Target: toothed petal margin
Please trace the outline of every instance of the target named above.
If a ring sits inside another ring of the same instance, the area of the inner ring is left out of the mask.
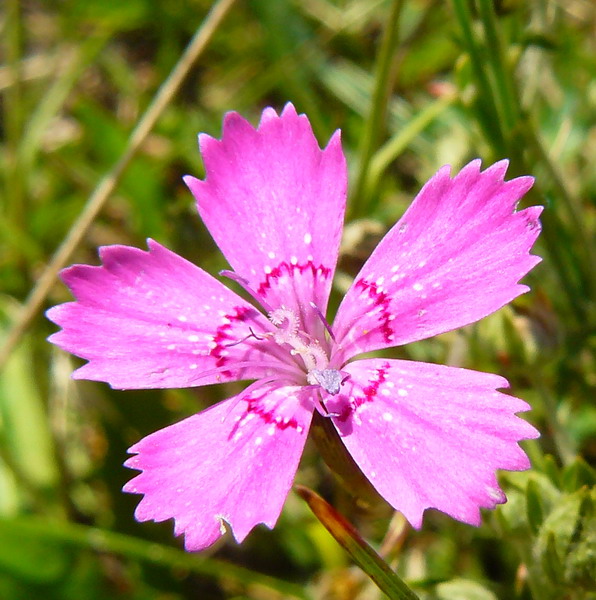
[[[312,392],[294,386],[277,388],[270,386],[224,401],[198,414],[149,435],[130,448],[129,452],[137,454],[126,461],[125,466],[143,471],[123,487],[125,492],[145,494],[134,513],[138,521],[175,519],[175,535],[185,534],[185,548],[190,551],[200,550],[212,544],[222,536],[228,525],[237,541],[241,543],[256,524],[263,523],[271,528],[275,525],[294,478],[303,449],[312,416],[311,404],[305,396]]]
[[[103,266],[75,265],[63,271],[61,276],[77,300],[54,307],[47,312],[47,317],[63,329],[48,338],[51,342],[89,362],[74,373],[73,378],[106,381],[115,388],[126,389],[188,387],[223,381],[263,377],[269,374],[271,369],[258,363],[271,365],[273,359],[262,353],[256,339],[233,345],[253,332],[260,332],[270,327],[266,319],[257,310],[204,271],[154,241],[148,240],[149,252],[126,246],[110,246],[99,248]],[[205,378],[202,372],[219,369],[218,373]],[[251,363],[254,367],[239,366]]]
[[[271,306],[285,306],[295,310],[312,300],[324,313],[338,256],[346,199],[347,171],[338,131],[325,149],[320,149],[307,117],[297,114],[289,103],[279,117],[271,107],[264,110],[258,130],[236,113],[228,113],[225,118],[222,137],[220,141],[203,134],[199,137],[207,178],[202,181],[189,176],[184,179],[197,200],[199,213],[213,237],[234,270]]]
[[[427,338],[474,322],[497,310],[529,288],[517,282],[541,259],[528,253],[540,231],[539,215],[543,207],[533,207],[516,212],[516,204],[532,185],[532,177],[521,177],[504,183],[507,161],[501,161],[480,172],[480,160],[475,160],[462,169],[454,178],[450,178],[450,166],[443,167],[426,184],[402,218],[385,236],[363,267],[338,309],[334,330],[340,349],[337,362],[363,352],[400,345]]]
[[[498,376],[452,367],[407,361],[370,359],[353,362],[344,368],[350,377],[343,386],[341,395],[325,404],[329,412],[341,414],[333,420],[348,451],[379,493],[415,527],[421,527],[424,509],[435,508],[461,521],[475,525],[480,523],[480,508],[490,508],[507,501],[496,480],[496,469],[523,470],[530,467],[528,459],[517,441],[538,437],[538,432],[528,423],[514,414],[530,407],[520,399],[495,391],[508,385],[506,380]]]

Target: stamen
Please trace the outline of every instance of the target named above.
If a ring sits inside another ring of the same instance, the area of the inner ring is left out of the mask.
[[[232,347],[240,344],[244,342],[252,337],[259,341],[262,341],[266,339],[266,337],[271,335],[271,333],[267,333],[263,334],[263,337],[260,337],[255,334],[251,327],[249,327],[250,334],[243,338],[235,342],[227,344],[224,344],[224,347],[229,348],[227,347]]]
[[[330,325],[318,307],[314,302],[310,302],[310,306],[314,309],[317,315],[323,324],[330,336],[335,343],[336,339]]]
[[[220,275],[228,278],[240,285],[258,304],[264,308],[267,313],[271,313],[273,310],[263,298],[257,295],[257,294],[250,286],[248,280],[247,280],[234,272],[229,270],[223,270],[219,272],[219,276]]]

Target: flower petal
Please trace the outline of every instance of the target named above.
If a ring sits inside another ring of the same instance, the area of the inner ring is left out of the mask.
[[[103,266],[76,265],[62,271],[62,277],[78,301],[60,305],[49,310],[46,316],[64,329],[50,336],[49,340],[67,351],[90,361],[73,374],[74,378],[106,381],[116,388],[126,389],[187,387],[223,381],[261,377],[267,375],[275,360],[262,353],[263,343],[252,336],[240,345],[234,343],[271,327],[269,322],[253,307],[202,270],[150,239],[149,251],[123,246],[110,246],[99,249]]]
[[[506,380],[498,376],[457,368],[409,361],[370,359],[355,361],[344,368],[351,376],[344,384],[341,395],[326,403],[328,411],[339,414],[334,422],[349,452],[376,489],[392,506],[403,513],[414,527],[421,527],[424,509],[435,508],[461,521],[476,525],[480,523],[479,508],[492,508],[506,501],[494,474],[497,469],[522,470],[529,468],[528,458],[516,442],[522,439],[536,438],[539,434],[531,425],[513,414],[530,408],[523,400],[494,391],[508,385]]]
[[[206,179],[201,181],[189,176],[185,181],[195,196],[200,214],[213,237],[232,267],[269,306],[296,309],[313,301],[324,313],[337,260],[345,207],[347,176],[345,160],[341,147],[339,132],[334,135],[325,149],[320,150],[306,115],[297,115],[293,106],[288,103],[280,117],[272,108],[265,108],[257,131],[237,113],[229,113],[225,116],[222,139],[216,140],[204,134],[200,136],[200,146],[206,170]]]
[[[185,548],[190,551],[200,550],[214,543],[225,531],[225,523],[232,529],[235,539],[240,543],[257,524],[262,523],[272,528],[277,520],[297,469],[308,431],[312,414],[303,395],[310,393],[299,387],[276,388],[269,386],[222,402],[200,413],[150,435],[133,446],[129,451],[137,454],[124,463],[128,467],[144,471],[125,485],[124,491],[145,494],[134,514],[139,521],[153,520],[158,522],[175,518],[175,535],[185,534]]]
[[[480,160],[475,160],[451,180],[449,166],[444,167],[426,184],[402,218],[386,235],[361,270],[339,308],[334,329],[342,355],[338,360],[363,352],[399,345],[426,338],[472,323],[495,311],[529,289],[517,282],[541,259],[528,253],[540,231],[538,217],[543,207],[533,207],[515,213],[516,203],[532,185],[533,178],[521,177],[504,183],[507,161],[502,161],[480,173]]]

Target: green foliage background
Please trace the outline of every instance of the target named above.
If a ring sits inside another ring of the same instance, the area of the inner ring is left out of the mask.
[[[544,230],[535,251],[545,259],[525,280],[533,290],[479,324],[395,351],[396,356],[458,365],[506,375],[514,393],[533,404],[526,417],[542,431],[542,439],[524,444],[534,464],[530,472],[501,475],[510,502],[485,516],[478,530],[430,511],[422,531],[413,531],[385,505],[356,502],[335,480],[312,446],[307,448],[297,480],[319,491],[357,527],[421,598],[441,600],[544,599],[595,599],[596,548],[595,481],[596,436],[595,303],[596,14],[591,0],[451,0],[237,0],[137,154],[69,262],[97,263],[96,247],[114,243],[142,246],[150,236],[213,273],[226,266],[196,213],[181,175],[203,175],[195,139],[200,130],[219,137],[223,112],[237,110],[255,122],[264,106],[282,107],[289,100],[309,116],[321,144],[340,127],[352,177],[349,216],[335,294],[339,298],[381,234],[393,224],[428,177],[445,162],[457,169],[477,156],[487,165],[506,156],[511,159],[509,175],[533,174],[537,182],[524,204],[545,204]],[[192,390],[116,392],[103,385],[69,379],[79,361],[44,342],[54,328],[39,311],[9,357],[0,376],[0,599],[138,599],[157,600],[243,598],[376,599],[382,594],[350,561],[296,494],[291,494],[275,531],[258,527],[241,547],[228,540],[200,555],[184,554],[170,524],[137,524],[132,515],[138,499],[119,490],[132,473],[122,467],[127,447],[145,435],[234,393],[234,385]],[[96,186],[124,152],[131,132],[211,7],[207,0],[38,0],[4,0],[0,84],[2,117],[0,247],[0,335],[16,321],[29,293]],[[67,290],[57,282],[43,304],[46,308],[69,298]]]

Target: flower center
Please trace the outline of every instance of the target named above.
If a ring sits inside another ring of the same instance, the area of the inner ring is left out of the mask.
[[[269,315],[269,319],[276,328],[272,338],[277,344],[290,346],[290,354],[302,359],[307,375],[307,382],[312,385],[318,385],[331,395],[335,395],[339,393],[344,377],[340,371],[329,367],[329,359],[319,341],[300,329],[300,322],[298,316],[291,310],[283,307],[273,310]]]

